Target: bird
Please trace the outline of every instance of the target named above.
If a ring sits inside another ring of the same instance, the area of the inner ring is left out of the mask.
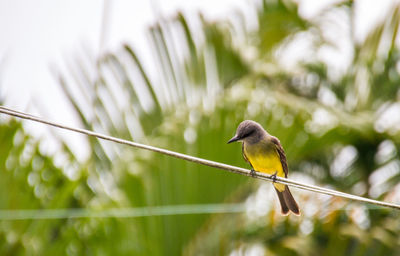
[[[269,174],[276,178],[276,176],[287,178],[288,174],[288,166],[284,150],[278,138],[271,135],[257,122],[250,120],[245,120],[240,123],[236,131],[235,136],[228,141],[228,144],[237,141],[242,142],[242,153],[244,160],[250,164],[252,168],[251,173],[253,177],[256,171]],[[276,183],[274,182],[274,187],[277,193],[281,208],[281,212],[283,215],[287,215],[291,212],[296,215],[300,215],[300,210],[287,185]]]

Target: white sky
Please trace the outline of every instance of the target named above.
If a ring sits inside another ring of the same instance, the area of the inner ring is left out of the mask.
[[[58,84],[50,70],[62,68],[67,58],[70,62],[82,49],[83,44],[95,53],[99,53],[104,1],[94,0],[79,1],[75,0],[0,0],[0,95],[6,99],[6,105],[17,110],[25,110],[65,124],[75,125],[76,121],[69,111]],[[154,12],[160,12],[167,17],[179,10],[190,13],[200,10],[208,17],[222,19],[228,16],[236,9],[244,9],[251,0],[179,0],[159,1],[109,0],[110,7],[107,12],[108,18],[102,50],[109,51],[117,50],[121,43],[127,42],[139,50],[139,55],[149,67],[150,56],[145,33],[147,26],[154,22],[156,16]],[[363,38],[377,18],[383,18],[382,14],[393,1],[388,0],[376,1],[356,1],[356,7],[358,14],[356,21],[356,34],[358,38]],[[306,17],[313,16],[322,6],[321,1],[311,0],[301,0],[300,13]],[[45,129],[35,128],[39,124],[29,124],[27,128],[42,136]],[[74,135],[64,135],[71,138],[72,143],[79,143],[79,138]],[[32,109],[29,103],[40,104],[40,110]]]

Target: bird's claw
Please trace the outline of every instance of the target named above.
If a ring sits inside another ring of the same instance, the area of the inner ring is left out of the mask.
[[[251,169],[250,173],[251,177],[255,178],[256,174],[256,171],[253,169]]]
[[[269,176],[272,178],[272,182],[275,183],[276,182],[277,174],[277,170],[273,175]]]

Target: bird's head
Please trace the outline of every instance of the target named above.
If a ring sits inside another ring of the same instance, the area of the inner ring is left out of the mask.
[[[250,120],[246,120],[242,122],[241,122],[238,127],[235,136],[228,141],[228,143],[231,143],[237,141],[248,141],[257,140],[261,137],[266,133],[265,131],[260,124],[254,121]]]

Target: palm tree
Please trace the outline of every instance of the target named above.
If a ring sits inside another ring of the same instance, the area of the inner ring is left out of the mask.
[[[183,14],[155,24],[149,30],[157,75],[147,72],[132,45],[125,45],[121,50],[94,61],[86,55],[71,70],[72,80],[67,76],[60,77],[60,83],[74,110],[85,128],[124,138],[242,167],[248,167],[241,158],[239,146],[227,146],[226,142],[233,134],[238,123],[245,119],[257,120],[272,134],[279,137],[286,151],[293,179],[327,185],[340,190],[390,201],[394,201],[399,178],[398,155],[399,131],[387,117],[398,105],[396,96],[399,77],[397,70],[398,49],[395,43],[399,18],[399,7],[393,8],[386,21],[376,27],[364,42],[356,43],[352,36],[353,7],[351,2],[336,5],[323,12],[314,20],[307,20],[298,15],[296,4],[283,1],[263,1],[261,5],[248,6],[257,14],[258,28],[248,30],[245,17],[239,11],[234,19],[241,22],[220,21],[211,22],[198,15],[202,30],[194,30]],[[77,164],[76,158],[64,144],[63,150],[68,168],[55,167],[53,158],[44,156],[46,171],[50,165],[59,176],[50,182],[55,197],[44,201],[25,177],[37,177],[29,166],[18,181],[9,173],[4,192],[12,186],[16,194],[26,188],[33,196],[18,198],[19,206],[2,201],[3,208],[67,208],[86,207],[90,209],[223,203],[245,203],[246,211],[242,213],[169,215],[132,218],[47,220],[12,222],[10,229],[1,233],[4,254],[23,254],[27,251],[43,254],[65,251],[69,254],[204,255],[256,252],[280,255],[381,254],[395,255],[400,251],[397,233],[399,222],[395,212],[302,191],[294,190],[303,211],[301,218],[280,216],[270,184],[175,159],[88,138],[91,153],[86,162]],[[344,26],[348,32],[344,38],[350,47],[348,67],[340,72],[318,57],[323,49],[335,50],[337,43],[325,28],[327,22],[333,26]],[[309,45],[306,56],[291,56],[291,51],[304,37]],[[20,156],[11,149],[13,136],[3,136],[7,150],[5,156]],[[71,166],[79,175],[77,180],[68,180],[64,174]],[[345,18],[346,23],[330,20],[332,13]],[[45,182],[46,174],[40,174],[38,180]],[[5,157],[1,166],[8,166]],[[4,129],[11,133],[8,123]],[[34,155],[41,156],[39,148]]]

